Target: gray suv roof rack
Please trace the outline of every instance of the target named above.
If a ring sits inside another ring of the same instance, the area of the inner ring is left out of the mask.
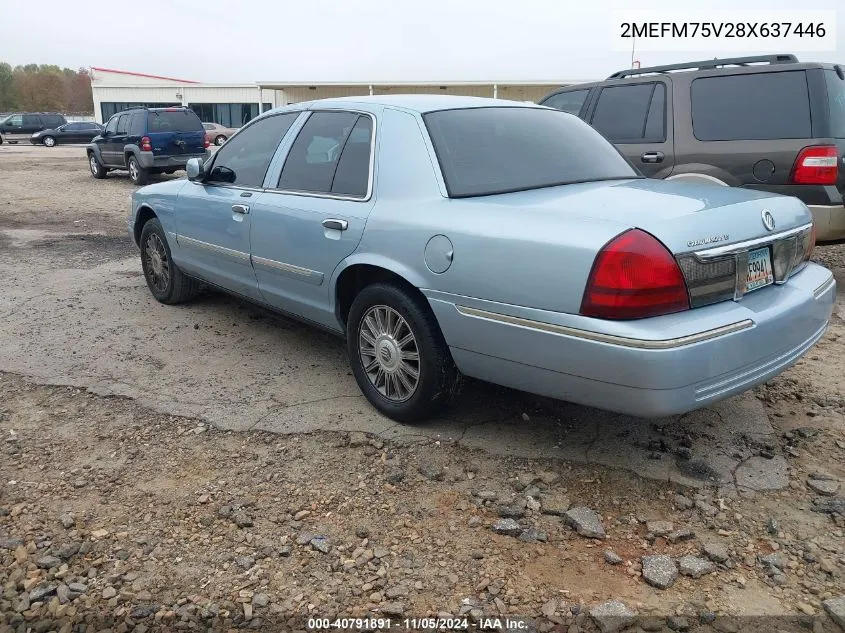
[[[623,70],[610,75],[607,79],[615,79],[651,73],[660,73],[678,70],[700,70],[713,69],[721,66],[734,65],[743,66],[753,63],[760,63],[765,62],[771,64],[798,63],[797,57],[792,54],[777,54],[773,55],[752,56],[706,60],[675,64]]]

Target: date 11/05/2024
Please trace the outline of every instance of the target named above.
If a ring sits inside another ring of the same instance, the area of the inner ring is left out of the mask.
[[[428,617],[421,618],[309,618],[307,625],[308,631],[384,631],[388,630],[403,631],[497,631],[504,630],[511,631],[528,630],[529,622],[520,618],[496,617],[483,617],[474,622],[465,617],[446,618]]]

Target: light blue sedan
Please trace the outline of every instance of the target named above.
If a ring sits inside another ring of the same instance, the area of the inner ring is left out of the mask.
[[[530,392],[645,418],[691,411],[746,390],[789,368],[822,337],[831,315],[837,287],[831,272],[809,260],[815,241],[811,213],[798,199],[745,190],[645,179],[592,127],[563,111],[517,102],[452,96],[412,95],[318,100],[269,111],[243,127],[205,164],[194,158],[187,165],[188,178],[151,185],[134,192],[128,223],[150,291],[161,303],[174,304],[193,298],[202,282],[345,336],[352,372],[371,405],[395,420],[410,422],[432,417],[454,398],[463,375]]]

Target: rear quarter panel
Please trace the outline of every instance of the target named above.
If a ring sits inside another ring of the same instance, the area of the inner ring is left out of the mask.
[[[354,263],[368,263],[391,269],[419,288],[499,302],[563,312],[578,312],[587,277],[597,250],[622,230],[617,222],[571,217],[555,212],[522,215],[506,205],[489,203],[485,198],[454,200],[444,197],[438,169],[419,116],[387,108],[380,119],[376,187],[378,198],[358,248],[336,271],[335,279],[342,269]],[[433,272],[426,264],[426,248],[431,238],[444,234],[452,243],[453,261],[444,273]],[[512,194],[515,204],[521,194]]]

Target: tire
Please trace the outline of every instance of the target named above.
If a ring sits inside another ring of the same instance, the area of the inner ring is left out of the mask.
[[[347,348],[353,374],[364,395],[375,408],[391,419],[406,423],[420,422],[433,416],[445,408],[457,394],[460,386],[460,376],[435,318],[424,298],[395,283],[378,283],[366,287],[356,296],[352,304],[347,322]],[[378,337],[372,326],[378,325],[377,314],[388,326]],[[362,330],[377,342],[372,346],[361,334]],[[415,368],[417,372],[417,382],[409,390]],[[407,340],[409,333],[413,340],[399,347],[397,341]],[[417,360],[412,359],[414,347],[417,352]],[[391,381],[384,380],[389,373]],[[400,316],[404,325],[398,322]]]
[[[194,298],[197,294],[199,289],[199,283],[183,273],[173,261],[165,233],[158,219],[153,217],[144,224],[141,234],[140,242],[142,269],[149,289],[154,298],[161,303],[171,305],[182,303]]]
[[[214,141],[215,145],[220,146],[227,140],[225,136],[223,135],[218,135],[215,139]]]
[[[101,179],[105,178],[107,174],[107,169],[102,165],[93,152],[90,152],[88,156],[89,160],[89,168],[94,178]]]
[[[127,165],[129,172],[130,179],[135,185],[144,186],[149,182],[149,171],[141,167],[138,160],[133,154],[128,157]]]
[[[0,145],[2,145],[4,141],[3,140],[2,136],[0,136]]]
[[[47,147],[53,147],[56,145],[56,141],[54,137],[50,136],[46,136],[42,138],[42,144]]]

